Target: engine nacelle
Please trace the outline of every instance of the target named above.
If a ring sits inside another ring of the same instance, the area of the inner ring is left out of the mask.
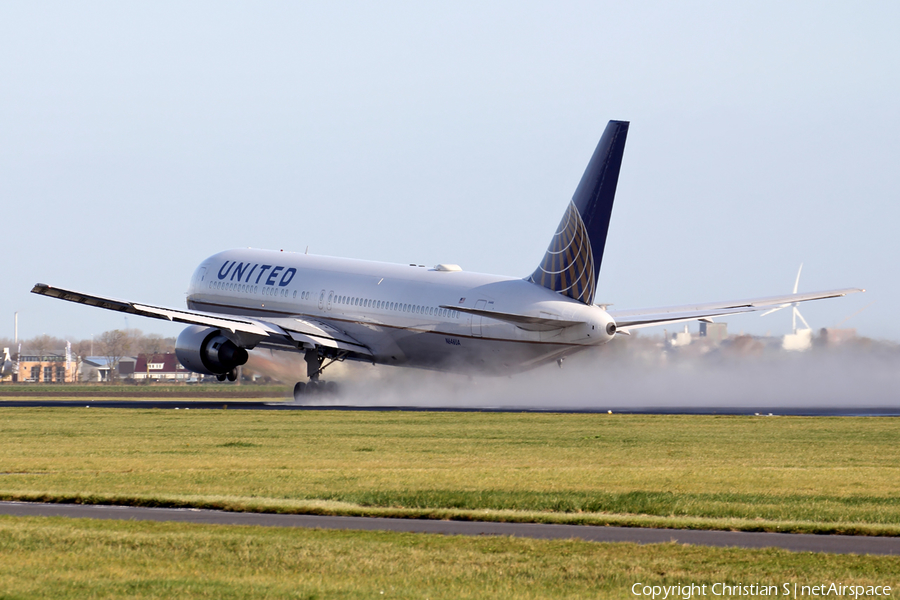
[[[194,372],[209,375],[219,375],[227,373],[247,362],[249,356],[247,350],[238,346],[224,335],[219,329],[196,326],[191,326],[183,330],[177,339],[175,352],[178,359],[185,368]]]

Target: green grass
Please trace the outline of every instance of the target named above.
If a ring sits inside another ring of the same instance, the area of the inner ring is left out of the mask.
[[[473,598],[634,598],[630,586],[639,582],[648,585],[706,584],[817,585],[827,583],[900,587],[900,558],[787,552],[773,549],[751,550],[680,546],[671,543],[647,546],[489,537],[482,538],[379,532],[353,532],[48,518],[0,518],[0,599],[39,598],[293,598],[409,598],[450,599]]]
[[[900,535],[900,420],[884,418],[745,417],[303,411],[140,410],[0,408],[0,498],[29,499],[320,513],[391,515],[410,517],[565,522],[732,529]]]
[[[105,397],[112,396],[130,397],[143,394],[170,395],[187,398],[228,396],[251,393],[259,397],[290,397],[290,387],[282,384],[260,384],[243,382],[240,386],[230,382],[189,384],[149,383],[138,382],[132,383],[87,383],[69,384],[35,383],[13,383],[5,382],[0,385],[0,398],[30,396],[50,393],[57,399],[59,394],[71,394],[75,396],[85,394],[100,394]]]

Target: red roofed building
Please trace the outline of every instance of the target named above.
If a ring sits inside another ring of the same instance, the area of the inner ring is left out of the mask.
[[[133,376],[134,380],[145,380],[149,378],[151,380],[186,380],[190,378],[192,373],[183,367],[177,359],[174,353],[164,353],[160,354],[139,354],[135,366]]]

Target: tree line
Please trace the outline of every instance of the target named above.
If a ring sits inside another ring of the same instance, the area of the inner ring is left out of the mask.
[[[174,352],[176,337],[164,337],[155,333],[146,334],[138,329],[114,329],[86,339],[69,340],[45,334],[21,340],[21,356],[30,356],[65,355],[67,342],[71,342],[71,359],[79,364],[89,356],[105,357],[113,372],[118,372],[118,364],[123,357],[141,354],[158,354]],[[18,348],[12,338],[0,338],[0,347],[8,347],[13,360],[18,360]]]

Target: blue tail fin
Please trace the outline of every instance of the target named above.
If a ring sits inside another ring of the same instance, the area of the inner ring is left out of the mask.
[[[593,302],[605,245],[629,123],[622,121],[610,121],[605,130],[541,263],[527,280],[589,305]]]

